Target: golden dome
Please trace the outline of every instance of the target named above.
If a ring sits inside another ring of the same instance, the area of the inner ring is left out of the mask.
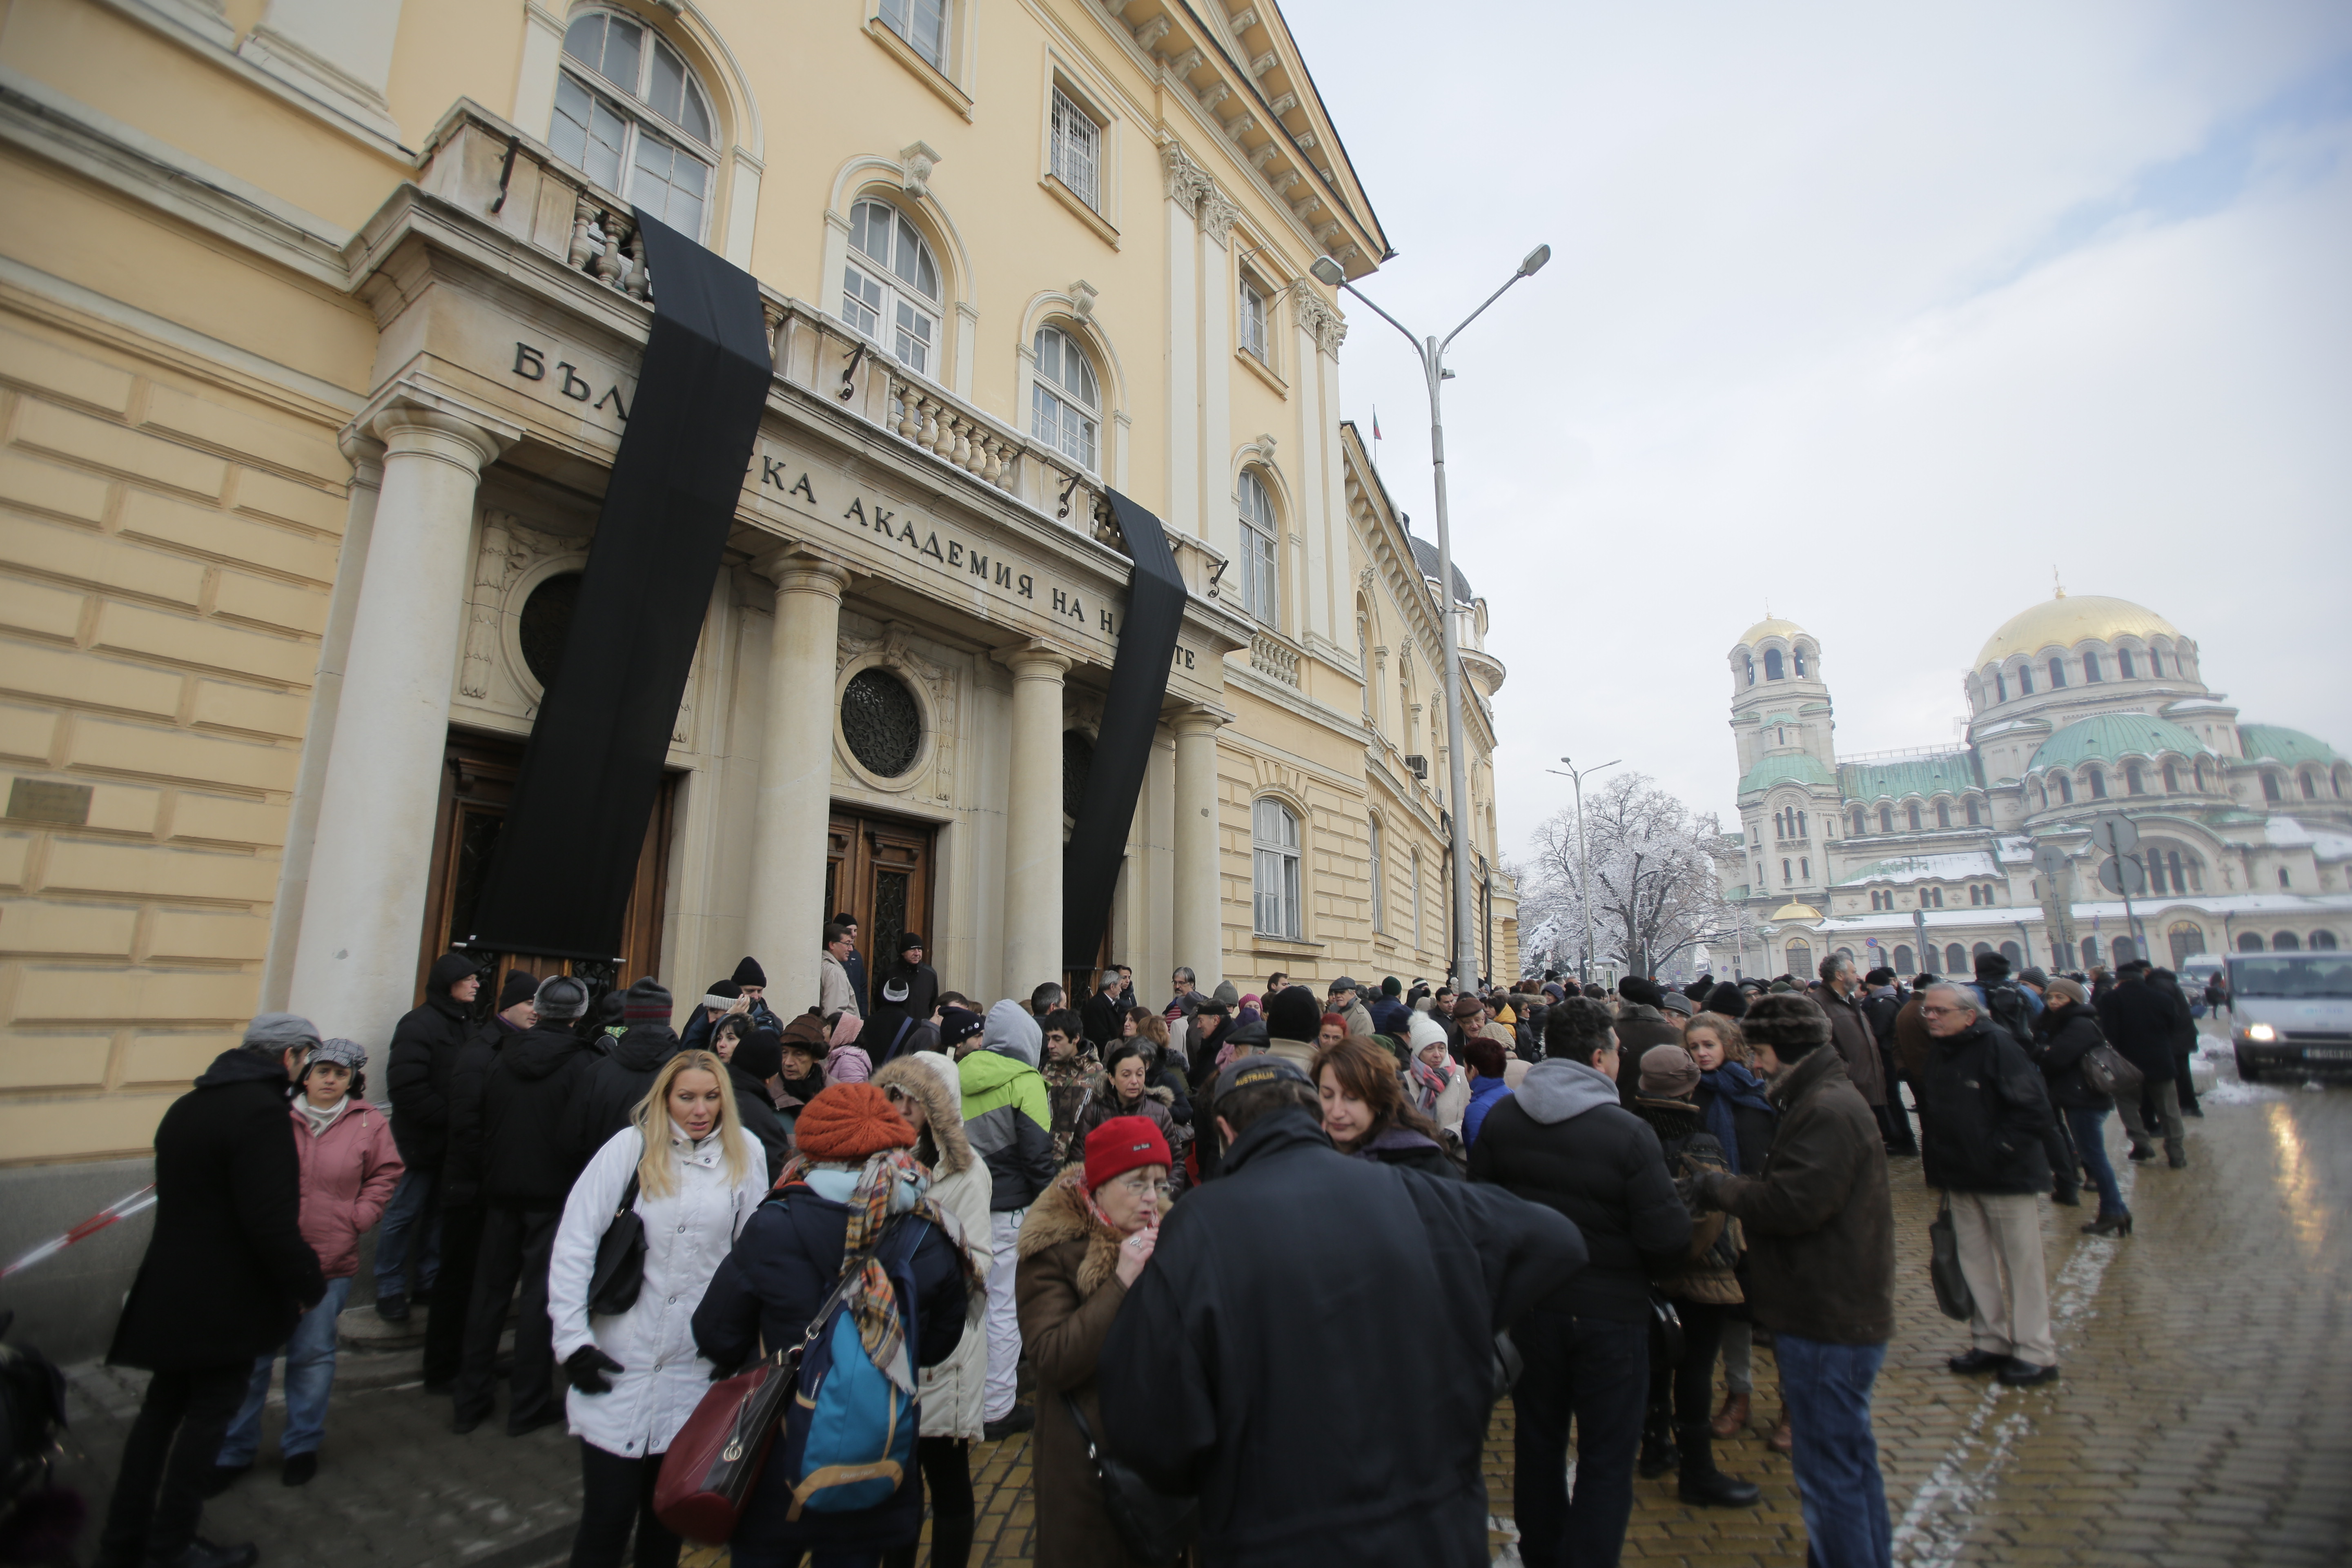
[[[1738,638],[1736,646],[1752,646],[1768,637],[1777,637],[1791,640],[1807,634],[1794,623],[1780,617],[1769,617],[1753,626]]]
[[[2172,624],[2146,607],[2116,598],[2096,595],[2066,595],[2062,590],[2051,599],[2035,605],[2005,622],[1983,646],[1975,666],[1979,668],[2018,655],[2031,656],[2053,646],[2069,648],[2084,640],[2114,641],[2125,637],[2179,638],[2181,635]]]
[[[1820,910],[1794,898],[1767,917],[1771,922],[1795,921],[1809,924],[1817,923],[1823,918]]]

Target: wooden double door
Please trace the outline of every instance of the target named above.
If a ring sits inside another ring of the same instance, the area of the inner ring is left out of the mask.
[[[829,921],[835,912],[847,912],[859,924],[858,944],[871,975],[877,976],[895,961],[900,934],[911,930],[925,937],[928,961],[935,963],[936,933],[932,929],[933,850],[936,831],[930,825],[901,818],[836,809],[830,819],[824,903],[819,921]]]
[[[415,993],[421,1005],[427,973],[434,961],[470,930],[488,870],[509,807],[524,750],[520,741],[451,732],[446,744],[425,917],[419,954]],[[666,774],[642,845],[625,921],[622,952],[613,961],[587,961],[518,952],[481,953],[493,973],[476,1001],[476,1016],[487,1018],[508,972],[521,968],[542,979],[557,973],[577,975],[598,995],[658,972],[666,893],[665,879],[678,774]]]

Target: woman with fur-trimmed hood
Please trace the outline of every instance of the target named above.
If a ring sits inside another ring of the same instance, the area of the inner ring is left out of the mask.
[[[1084,1163],[1067,1168],[1032,1206],[1019,1238],[1017,1295],[1022,1339],[1039,1382],[1032,1470],[1035,1511],[1035,1568],[1111,1568],[1133,1563],[1106,1510],[1094,1468],[1070,1406],[1075,1402],[1090,1432],[1102,1434],[1095,1382],[1104,1343],[1128,1289],[1153,1254],[1160,1216],[1166,1212],[1171,1154],[1160,1121],[1130,1114],[1104,1120],[1086,1137]]]
[[[953,1353],[921,1373],[919,1460],[928,1489],[932,1519],[931,1563],[938,1568],[962,1568],[967,1562],[977,1522],[970,1465],[970,1445],[982,1439],[988,1341],[979,1323],[984,1316],[986,1297],[976,1295],[970,1305],[973,1319]],[[971,1151],[963,1130],[960,1078],[953,1059],[937,1052],[915,1051],[884,1064],[871,1079],[919,1133],[915,1156],[929,1170],[931,1203],[953,1226],[976,1273],[984,1279],[992,1261],[990,1203],[993,1186],[988,1168]],[[885,1553],[886,1568],[913,1568],[917,1548],[911,1544]]]

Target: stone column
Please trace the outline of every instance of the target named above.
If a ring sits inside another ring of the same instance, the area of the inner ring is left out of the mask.
[[[1040,983],[1060,980],[1064,965],[1062,789],[1063,678],[1072,659],[1045,643],[1031,642],[994,655],[1014,675],[1005,854],[1003,994],[1024,1000]]]
[[[766,713],[753,814],[751,889],[746,914],[746,948],[766,972],[772,1007],[786,1019],[817,1002],[830,802],[840,611],[850,572],[840,561],[797,545],[786,545],[756,560],[753,568],[776,587]]]
[[[438,411],[397,405],[376,416],[371,431],[383,445],[383,475],[343,673],[333,740],[320,795],[288,1005],[331,1035],[358,1039],[380,1058],[397,1019],[413,1005],[448,721],[470,574],[475,494],[481,469],[512,437]]]
[[[1172,722],[1176,739],[1172,857],[1174,965],[1192,967],[1200,990],[1212,992],[1223,978],[1222,887],[1216,735],[1231,716],[1213,708],[1194,706],[1177,715]]]

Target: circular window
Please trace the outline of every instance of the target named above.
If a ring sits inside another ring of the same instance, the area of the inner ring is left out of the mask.
[[[876,668],[863,670],[851,679],[844,692],[841,715],[844,732],[851,752],[860,765],[879,778],[900,777],[913,765],[921,749],[922,725],[919,704],[904,684],[887,671]]]
[[[575,572],[552,575],[536,586],[529,595],[519,616],[519,635],[522,655],[529,668],[543,688],[551,688],[560,668],[583,579],[582,574]]]
[[[1093,761],[1094,750],[1091,739],[1082,731],[1071,730],[1065,732],[1063,739],[1064,768],[1063,794],[1065,814],[1075,819],[1079,814]]]

